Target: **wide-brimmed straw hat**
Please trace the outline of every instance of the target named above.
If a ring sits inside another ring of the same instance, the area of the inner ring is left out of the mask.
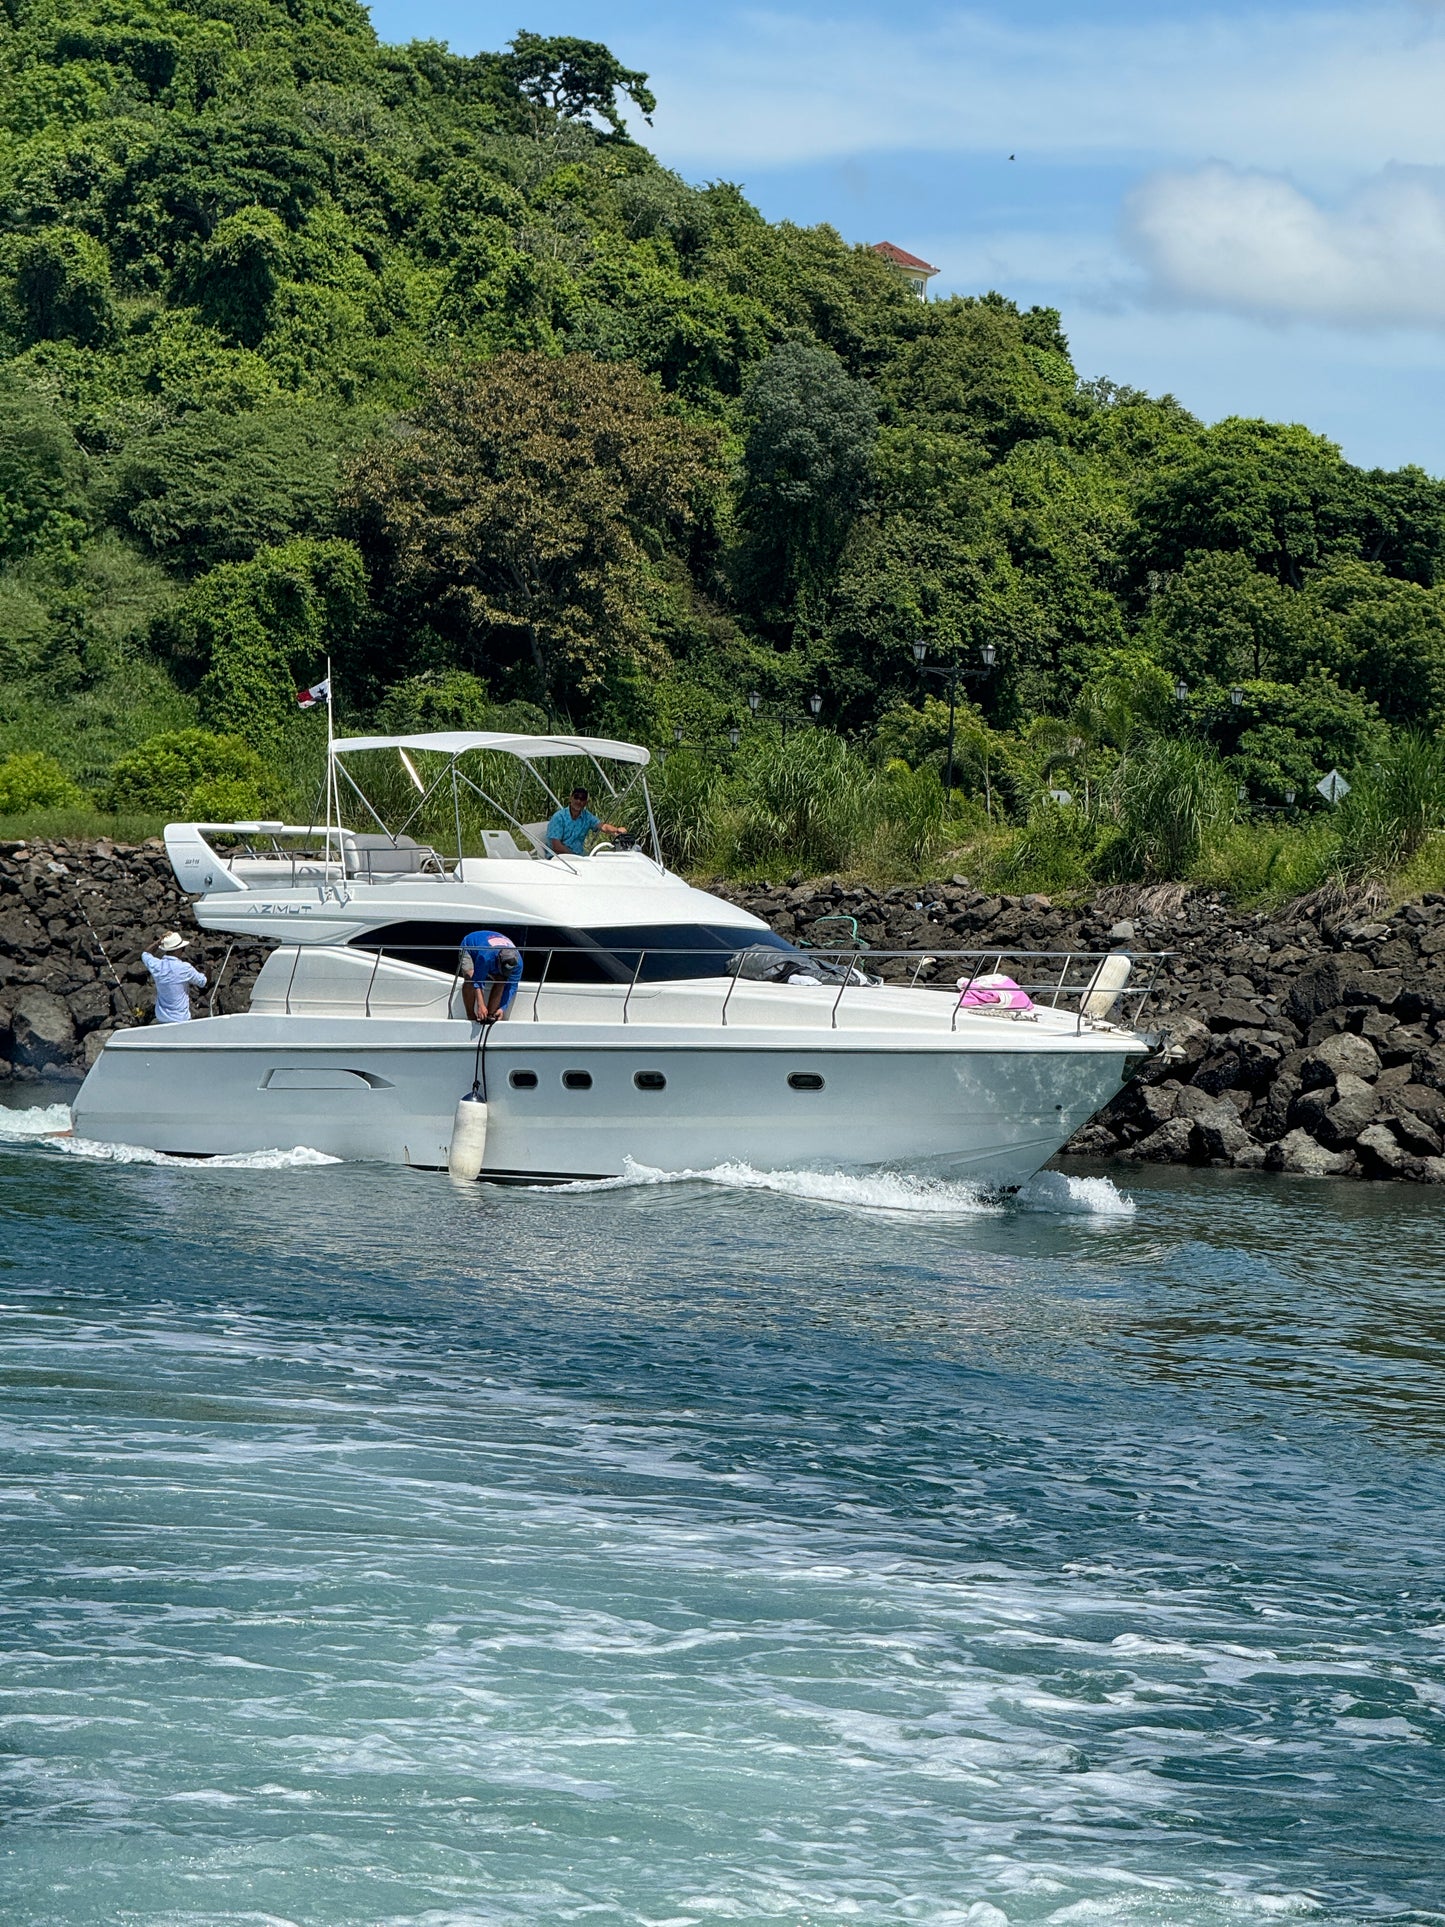
[[[181,950],[187,947],[189,940],[183,937],[179,932],[172,930],[162,936],[157,945],[158,953],[169,953]]]

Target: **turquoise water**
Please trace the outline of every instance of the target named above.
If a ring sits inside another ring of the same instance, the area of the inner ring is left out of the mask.
[[[203,1167],[44,1146],[41,1114],[0,1113],[3,1536],[0,1540],[0,1903],[6,1923],[297,1923],[962,1923],[1445,1920],[1445,1208],[1427,1193],[1205,1173],[1045,1179],[1021,1205],[983,1209],[964,1190],[731,1172],[545,1194],[453,1189],[444,1178],[282,1157]]]

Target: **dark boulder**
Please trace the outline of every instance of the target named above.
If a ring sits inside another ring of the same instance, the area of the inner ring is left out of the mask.
[[[1348,1152],[1331,1152],[1314,1141],[1304,1130],[1295,1129],[1269,1147],[1264,1161],[1266,1169],[1287,1174],[1317,1177],[1345,1175],[1352,1167],[1353,1159]]]
[[[1408,1154],[1386,1122],[1373,1123],[1362,1132],[1357,1141],[1356,1149],[1363,1171],[1370,1176],[1393,1176],[1399,1174]]]
[[[12,1017],[14,1062],[19,1066],[39,1070],[59,1068],[70,1061],[76,1044],[76,1030],[69,1009],[58,997],[39,987],[30,986],[23,989],[15,1001]]]
[[[1379,1057],[1372,1044],[1352,1031],[1342,1031],[1327,1039],[1311,1050],[1304,1060],[1301,1071],[1303,1086],[1308,1089],[1336,1082],[1341,1076],[1348,1075],[1369,1081],[1378,1076],[1381,1067]]]
[[[1174,1117],[1167,1121],[1151,1134],[1124,1151],[1122,1157],[1134,1161],[1184,1163],[1189,1161],[1193,1153],[1193,1123],[1187,1117]]]
[[[1333,1100],[1326,1109],[1318,1127],[1317,1135],[1326,1148],[1340,1150],[1353,1143],[1379,1110],[1379,1099],[1372,1086],[1361,1078],[1344,1072],[1334,1089]]]

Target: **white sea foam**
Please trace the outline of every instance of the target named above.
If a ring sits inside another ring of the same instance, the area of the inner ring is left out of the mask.
[[[333,1165],[343,1160],[304,1146],[265,1149],[252,1152],[196,1157],[180,1157],[143,1147],[70,1137],[50,1139],[46,1147],[74,1156],[119,1164],[147,1164],[179,1169],[208,1169],[275,1170],[298,1167]]]
[[[20,1110],[0,1109],[0,1141],[40,1143],[46,1149],[78,1157],[113,1163],[158,1165],[181,1169],[218,1168],[266,1170],[335,1164],[342,1160],[308,1147],[277,1148],[199,1158],[180,1157],[137,1146],[93,1140],[69,1135],[72,1121],[69,1106],[60,1103]]]
[[[1131,1218],[1137,1209],[1134,1201],[1118,1191],[1110,1178],[1099,1176],[1079,1176],[1061,1172],[1045,1170],[1036,1174],[1020,1191],[1016,1202],[1027,1210],[1117,1218]]]
[[[1004,1199],[975,1183],[890,1172],[856,1173],[809,1171],[765,1171],[735,1160],[704,1169],[667,1172],[626,1160],[623,1175],[611,1179],[576,1181],[556,1188],[571,1193],[687,1183],[704,1184],[726,1189],[765,1191],[811,1203],[886,1214],[949,1218],[997,1214],[1009,1207]],[[1015,1203],[1032,1211],[1119,1218],[1132,1215],[1136,1207],[1105,1178],[1042,1172],[1021,1190]]]
[[[72,1123],[70,1107],[62,1102],[19,1110],[0,1107],[0,1141],[25,1141],[69,1131]]]

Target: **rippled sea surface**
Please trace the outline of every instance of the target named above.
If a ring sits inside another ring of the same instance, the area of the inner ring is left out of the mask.
[[[1445,1205],[1425,1192],[1206,1173],[1043,1178],[1020,1204],[987,1209],[959,1188],[746,1172],[528,1194],[294,1156],[195,1166],[47,1143],[33,1134],[64,1115],[0,1110],[0,1914],[8,1925],[475,1923],[1044,1923],[1445,1921]]]

